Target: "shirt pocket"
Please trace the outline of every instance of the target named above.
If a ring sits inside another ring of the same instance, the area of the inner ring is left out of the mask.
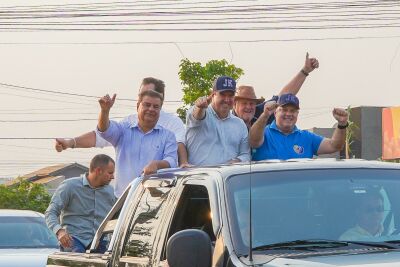
[[[151,150],[150,152],[152,155],[152,159],[155,160],[162,160],[163,158],[163,154],[164,146],[162,144],[158,143],[154,143],[150,145]]]

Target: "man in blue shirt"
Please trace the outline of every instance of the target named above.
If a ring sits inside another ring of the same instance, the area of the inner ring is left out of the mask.
[[[97,133],[103,138],[114,146],[116,153],[116,173],[115,194],[118,198],[131,182],[142,174],[146,175],[157,172],[158,169],[167,168],[173,168],[177,167],[177,145],[174,133],[157,124],[163,102],[163,96],[158,92],[152,90],[148,90],[140,92],[137,106],[138,116],[138,120],[130,123],[110,121],[109,116],[110,110],[114,103],[116,97],[115,93],[112,99],[108,94],[99,100],[101,111],[99,116]]]
[[[95,155],[90,164],[89,173],[75,178],[70,178],[66,180],[57,188],[45,213],[46,222],[48,226],[56,235],[60,243],[60,250],[84,253],[89,246],[100,224],[111,209],[116,200],[113,189],[109,184],[114,177],[114,160],[105,154]],[[103,240],[97,249],[99,253],[104,253],[106,248]]]
[[[264,111],[252,127],[249,134],[249,141],[250,145],[253,149],[253,160],[278,159],[284,160],[294,158],[311,158],[315,155],[328,154],[333,153],[342,149],[345,143],[346,129],[348,125],[348,114],[346,110],[339,108],[333,109],[333,116],[338,121],[338,125],[333,134],[332,138],[325,138],[305,130],[301,130],[296,127],[297,118],[299,113],[299,100],[294,94],[285,94],[280,96],[277,103],[273,101],[267,103],[264,108]],[[274,113],[276,120],[266,127],[265,127],[269,118]]]
[[[214,81],[213,90],[210,96],[206,97],[201,97],[196,100],[193,107],[188,110],[186,120],[187,124],[186,140],[189,162],[191,164],[200,166],[239,162],[245,162],[250,160],[250,151],[248,141],[248,132],[245,124],[242,120],[231,113],[236,87],[236,82],[233,78],[226,76],[220,76]]]
[[[263,112],[265,103],[267,103],[263,99],[257,98],[253,87],[246,85],[242,85],[237,88],[235,97],[234,101],[233,114],[238,117],[242,119],[245,123],[248,129],[254,124],[257,119]],[[309,58],[309,54],[307,53],[304,65],[302,69],[282,88],[278,94],[278,96],[274,96],[271,100],[276,101],[279,95],[290,93],[296,95],[299,91],[306,79],[309,74],[315,69],[319,67],[319,61],[315,58]],[[273,122],[274,118],[273,113],[269,118],[267,125]]]

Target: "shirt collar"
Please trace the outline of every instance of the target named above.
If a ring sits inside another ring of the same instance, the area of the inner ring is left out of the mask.
[[[277,131],[281,132],[279,128],[278,128],[276,124],[276,120],[275,120],[270,124],[270,128]],[[295,125],[291,133],[289,134],[292,134],[296,132],[300,131],[297,127],[296,125]]]
[[[138,120],[134,120],[136,121],[131,121],[130,126],[130,128],[136,128],[140,129],[138,124]],[[158,122],[157,123],[153,129],[154,131],[154,129],[158,130],[162,128],[161,127]]]
[[[211,111],[214,116],[218,119],[223,121],[231,118],[233,114],[230,112],[229,112],[227,117],[225,118],[220,118],[216,112],[213,108],[212,105],[209,105]]]
[[[92,188],[92,187],[89,182],[87,178],[88,173],[85,173],[81,175],[82,179],[82,182],[83,186],[88,186]]]

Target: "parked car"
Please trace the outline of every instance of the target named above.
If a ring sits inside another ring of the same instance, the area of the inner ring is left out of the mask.
[[[191,267],[230,266],[319,266],[400,266],[400,164],[355,160],[321,160],[266,161],[257,163],[195,168],[165,172],[146,177],[136,186],[129,187],[110,212],[98,230],[90,250],[83,254],[58,252],[49,256],[47,266],[102,266],[106,267],[149,266]],[[102,237],[110,240],[106,254],[92,253]]]
[[[47,227],[44,219],[44,215],[40,213],[28,210],[16,210],[0,209],[0,267],[42,267],[46,266],[47,256],[52,253],[58,250],[58,242],[55,236]]]

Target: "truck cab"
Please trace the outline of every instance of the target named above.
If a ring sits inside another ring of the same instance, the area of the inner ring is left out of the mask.
[[[84,253],[57,252],[49,256],[47,266],[89,266],[108,267],[149,266],[158,267],[205,266],[344,266],[348,265],[357,266],[373,262],[382,266],[398,266],[400,262],[400,236],[397,230],[400,224],[400,166],[383,162],[322,160],[298,160],[294,161],[268,161],[252,164],[237,164],[166,171],[135,180],[125,191],[100,226],[92,243],[91,249]],[[360,201],[373,192],[379,195],[379,208],[374,206],[372,213],[379,213],[382,230],[379,235],[342,239],[343,233],[357,226]],[[108,251],[102,255],[94,252],[100,240],[109,240]]]

